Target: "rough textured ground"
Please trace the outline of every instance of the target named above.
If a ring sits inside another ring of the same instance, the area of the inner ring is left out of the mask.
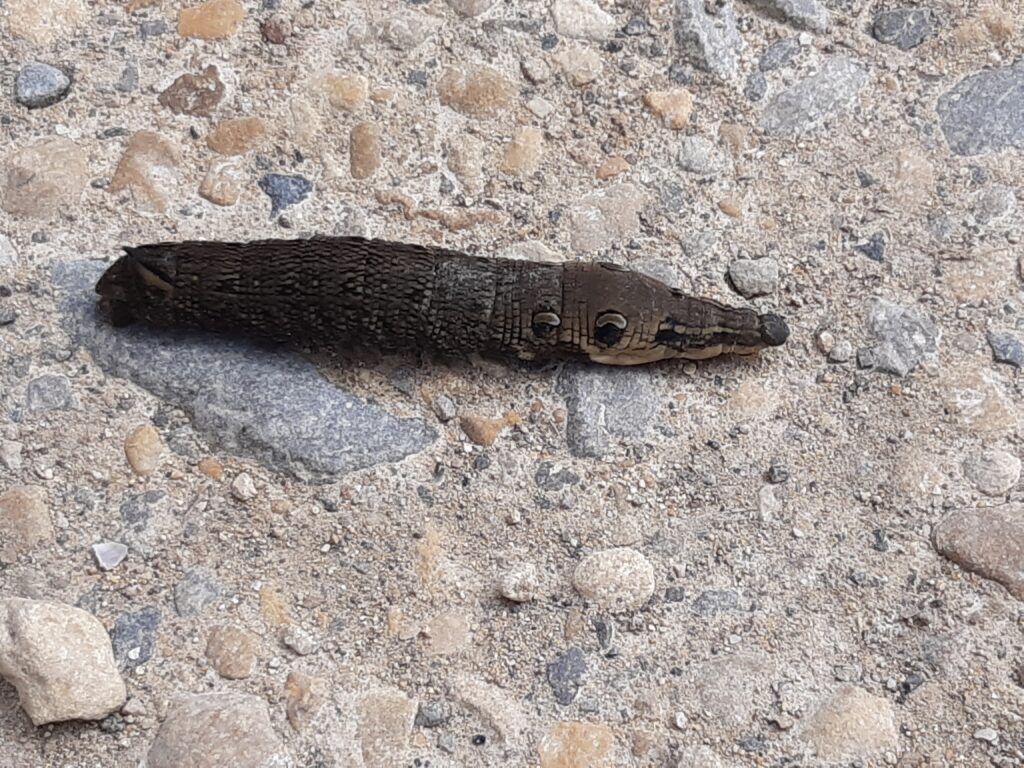
[[[922,0],[911,5],[863,0],[345,0],[218,0],[189,8],[168,0],[3,0],[0,16],[0,676],[0,766],[537,766],[1024,766],[1024,508],[1020,477],[1024,309],[1020,180],[1024,175],[1024,24],[1017,1]],[[622,370],[535,367],[429,357],[304,359],[237,343],[105,328],[90,311],[92,281],[124,244],[162,239],[285,236],[353,232],[533,258],[606,258],[665,276],[689,291],[782,312],[794,328],[790,343],[757,359]]]

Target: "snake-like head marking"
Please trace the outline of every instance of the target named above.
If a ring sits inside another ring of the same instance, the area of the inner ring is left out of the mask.
[[[787,340],[790,333],[788,325],[783,318],[776,314],[768,313],[759,316],[760,332],[761,340],[765,347],[774,347],[783,345]]]
[[[138,319],[151,320],[169,317],[173,309],[174,281],[174,258],[162,254],[159,249],[152,246],[125,249],[125,253],[105,271],[94,288],[101,299],[101,305],[108,313],[113,323],[120,326],[126,325]]]

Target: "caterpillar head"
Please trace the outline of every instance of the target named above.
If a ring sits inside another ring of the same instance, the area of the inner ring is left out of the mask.
[[[170,319],[173,308],[174,284],[173,259],[161,253],[158,247],[146,246],[136,248],[124,247],[125,254],[107,269],[98,281],[95,289],[100,298],[101,307],[106,311],[114,325],[123,326],[137,320],[157,322]]]

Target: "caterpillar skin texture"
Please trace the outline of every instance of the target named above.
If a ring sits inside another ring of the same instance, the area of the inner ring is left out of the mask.
[[[265,240],[249,242],[192,241],[159,243],[130,247],[101,277],[95,288],[115,325],[142,320],[150,325],[236,334],[319,348],[374,347],[386,353],[425,348],[452,355],[500,353],[527,359],[581,356],[602,364],[635,365],[673,358],[702,359],[724,354],[747,355],[785,343],[790,332],[783,318],[688,295],[653,278],[612,264],[597,262],[544,263],[478,257],[440,248],[352,237],[322,237],[302,240]]]

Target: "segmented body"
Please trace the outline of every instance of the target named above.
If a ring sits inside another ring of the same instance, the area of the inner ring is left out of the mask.
[[[504,352],[522,357],[584,355],[603,363],[634,364],[672,357],[707,357],[724,352],[746,353],[779,342],[778,317],[686,295],[649,276],[609,264],[593,262],[546,263],[477,257],[441,248],[359,238],[320,238],[305,240],[267,240],[244,243],[197,241],[152,244],[131,248],[103,276],[96,290],[119,314],[159,325],[251,334],[305,345],[338,347],[371,346],[386,352],[425,347],[449,354]],[[772,333],[766,333],[765,318],[772,320]]]

